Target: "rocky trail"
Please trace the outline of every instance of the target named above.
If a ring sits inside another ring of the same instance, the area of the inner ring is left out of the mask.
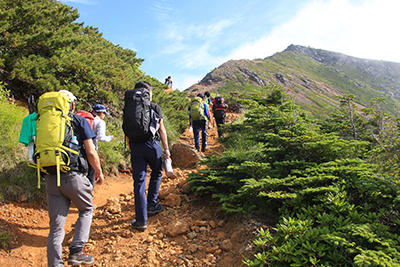
[[[175,175],[171,178],[166,177],[164,173],[158,201],[164,205],[164,211],[149,218],[147,231],[142,232],[131,229],[131,222],[134,217],[133,183],[130,173],[120,173],[116,176],[107,176],[103,184],[94,188],[94,203],[97,207],[94,214],[89,242],[86,247],[86,253],[95,257],[95,263],[91,266],[219,266],[223,267],[238,266],[244,266],[242,260],[246,257],[251,257],[253,246],[253,240],[257,230],[261,225],[251,219],[239,221],[225,216],[217,207],[212,204],[210,197],[194,194],[186,187],[187,183],[186,179],[188,174],[207,167],[202,165],[197,165],[193,167],[181,168],[174,167]],[[13,248],[8,251],[0,250],[0,266],[47,266],[46,245],[49,228],[49,222],[46,208],[36,204],[26,203],[0,203],[0,232],[7,231],[11,234],[13,242]],[[73,236],[75,223],[78,213],[76,207],[71,207],[65,227],[66,236],[63,245],[63,257],[67,265],[68,248]],[[209,143],[210,149],[203,154],[222,153],[223,149],[218,141],[216,127],[209,130]],[[188,145],[194,150],[193,134],[188,130],[181,137],[180,143]],[[232,120],[237,114],[228,114],[227,119]]]

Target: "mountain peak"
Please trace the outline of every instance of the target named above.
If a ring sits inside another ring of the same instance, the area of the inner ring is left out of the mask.
[[[282,86],[288,93],[293,95],[295,100],[309,106],[313,106],[313,113],[319,112],[327,106],[331,106],[331,110],[337,107],[337,99],[333,96],[345,94],[354,94],[360,105],[367,106],[372,98],[377,97],[387,99],[389,112],[394,113],[398,109],[400,98],[400,63],[357,58],[340,53],[292,44],[284,50],[264,59],[246,60],[229,60],[209,73],[197,84],[187,89],[189,93],[195,93],[207,91],[216,91],[225,95],[231,91],[258,91],[271,83]]]
[[[319,62],[324,63],[330,63],[349,60],[350,59],[357,59],[354,57],[348,56],[337,52],[333,52],[320,49],[316,49],[314,48],[291,44],[291,45],[286,48],[283,52],[290,51],[303,54]]]

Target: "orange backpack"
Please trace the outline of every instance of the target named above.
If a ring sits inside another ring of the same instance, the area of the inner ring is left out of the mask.
[[[83,117],[87,120],[90,125],[90,126],[93,131],[93,124],[94,116],[89,112],[82,110],[78,110],[80,111],[76,111],[75,114],[79,116]]]

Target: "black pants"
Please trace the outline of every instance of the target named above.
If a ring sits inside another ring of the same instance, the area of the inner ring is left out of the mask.
[[[221,115],[223,116],[216,116],[214,117],[217,125],[218,137],[223,137],[224,135],[224,129],[225,119],[225,115]]]

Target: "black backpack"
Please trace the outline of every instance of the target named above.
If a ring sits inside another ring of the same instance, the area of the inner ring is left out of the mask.
[[[142,142],[156,139],[157,135],[157,131],[159,127],[161,118],[158,115],[151,107],[150,95],[148,90],[144,88],[134,88],[136,89],[125,91],[125,105],[123,111],[123,123],[122,127],[125,134],[131,142]]]

